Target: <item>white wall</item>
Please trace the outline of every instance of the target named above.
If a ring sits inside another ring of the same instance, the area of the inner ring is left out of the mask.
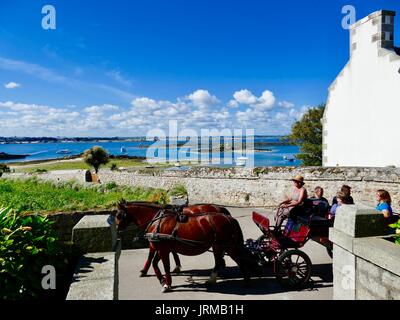
[[[356,23],[353,29],[350,46],[356,42],[356,49],[352,51],[350,60],[342,72],[331,86],[324,118],[324,166],[372,166],[381,167],[394,165],[400,168],[400,58],[390,46],[386,49],[382,47],[379,41],[373,42],[373,36],[382,31],[382,21],[387,22],[384,14],[378,12]],[[378,37],[390,39],[390,33]],[[391,24],[395,17],[390,17]],[[384,26],[385,30],[389,26]]]

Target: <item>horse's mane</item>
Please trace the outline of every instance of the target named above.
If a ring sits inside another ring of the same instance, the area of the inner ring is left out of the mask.
[[[130,206],[136,205],[141,206],[151,207],[156,208],[161,208],[165,207],[161,205],[153,202],[145,201],[128,201],[122,200],[118,202],[119,205]]]

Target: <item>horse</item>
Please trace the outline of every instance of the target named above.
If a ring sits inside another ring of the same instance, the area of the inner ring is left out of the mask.
[[[190,214],[194,214],[202,212],[221,212],[227,215],[230,215],[229,211],[225,208],[220,206],[208,204],[200,204],[191,207],[177,206],[166,206],[166,208],[173,210],[178,214],[182,213],[186,215]],[[145,263],[143,268],[140,272],[140,277],[145,277],[147,274],[156,253],[153,246],[150,246],[149,249],[148,257]],[[174,252],[172,252],[173,257],[176,265],[172,273],[180,273],[182,266],[178,254]],[[225,267],[225,261],[223,260],[222,267]],[[120,203],[126,203],[123,199]],[[141,202],[145,204],[148,204],[148,202]],[[134,203],[139,203],[138,201]]]
[[[221,212],[216,212],[216,206],[206,204],[202,205],[195,205],[184,208],[182,214],[178,214],[170,207],[165,207],[145,202],[131,202],[119,201],[117,213],[112,214],[119,231],[133,223],[145,232],[150,242],[150,249],[156,253],[152,264],[156,275],[162,286],[162,292],[167,292],[171,290],[172,280],[170,269],[169,253],[173,252],[188,256],[196,256],[202,254],[212,248],[215,264],[207,283],[211,285],[216,283],[218,272],[225,264],[223,257],[225,252],[237,263],[242,272],[246,283],[250,280],[252,270],[259,273],[259,266],[249,251],[245,248],[243,234],[238,221],[232,217],[227,209],[223,208],[217,209]],[[161,273],[158,264],[160,260],[164,263],[165,277]]]

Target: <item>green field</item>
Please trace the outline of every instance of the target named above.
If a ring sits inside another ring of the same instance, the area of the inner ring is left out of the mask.
[[[168,192],[162,189],[140,188],[138,187],[134,188],[122,186],[118,186],[114,183],[99,185],[84,186],[76,182],[61,182],[57,183],[40,181],[36,178],[32,178],[25,180],[0,179],[0,208],[9,206],[18,211],[29,213],[47,213],[77,211],[114,208],[117,201],[123,198],[129,201],[140,201],[165,202],[168,197]],[[178,192],[184,192],[181,186],[179,186],[169,191],[172,194]]]
[[[15,163],[9,165],[11,169],[15,169],[16,172],[25,172],[30,173],[37,172],[43,170],[49,171],[64,170],[75,170],[79,169],[86,170],[91,168],[81,160],[77,159],[72,160],[67,160],[53,161],[38,163]],[[148,163],[142,160],[132,159],[113,159],[106,165],[100,168],[110,168],[114,164],[119,168],[143,167],[148,165]],[[161,167],[167,167],[172,165],[162,164],[157,164],[154,166]]]

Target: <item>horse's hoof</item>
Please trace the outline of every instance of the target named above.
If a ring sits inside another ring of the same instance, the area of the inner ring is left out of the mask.
[[[164,284],[163,286],[162,293],[165,293],[171,291],[172,289],[170,285]]]
[[[214,280],[207,280],[206,283],[207,286],[214,286],[216,283],[216,281]]]
[[[140,273],[140,277],[146,277],[147,276],[147,272],[143,270],[141,270]]]
[[[216,272],[212,272],[210,278],[206,281],[206,285],[215,285],[217,281],[217,274]]]
[[[177,273],[177,274],[181,272],[181,266],[176,266],[174,270],[173,269],[172,273]]]

